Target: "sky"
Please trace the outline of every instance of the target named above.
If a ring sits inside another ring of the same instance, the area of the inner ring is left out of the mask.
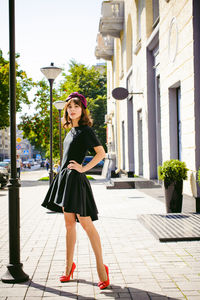
[[[20,54],[19,64],[21,68],[35,81],[42,79],[43,75],[40,70],[41,67],[49,66],[52,61],[54,65],[62,68],[67,72],[70,60],[73,59],[88,66],[102,62],[96,59],[94,53],[96,44],[96,40],[101,12],[101,0],[24,0],[15,0],[15,17],[16,23],[15,27],[16,33],[16,52]],[[8,0],[0,0],[0,48],[3,52],[3,57],[8,58],[7,54],[9,50],[9,28],[8,24],[9,15]],[[59,81],[58,77],[55,81]]]
[[[67,73],[69,66],[70,60],[74,59],[77,63],[82,63],[88,66],[103,62],[103,60],[97,60],[94,53],[95,49],[101,13],[101,6],[102,0],[15,0],[15,51],[20,54],[18,62],[22,70],[26,71],[27,75],[35,81],[41,80],[44,76],[39,69],[48,66],[53,62],[55,66],[60,67]],[[3,52],[3,57],[9,59],[8,53],[9,49],[9,13],[8,0],[0,0],[0,48]],[[20,116],[26,113],[30,115],[34,114],[35,110],[34,105],[30,108],[26,105],[22,105],[22,112],[17,113],[17,124],[20,123]],[[31,100],[34,95],[34,90],[28,93]],[[54,83],[59,83],[62,77],[58,76]]]

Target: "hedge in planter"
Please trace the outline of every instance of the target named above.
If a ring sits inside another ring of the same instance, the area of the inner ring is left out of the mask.
[[[159,179],[163,180],[164,182],[165,193],[166,207],[167,213],[177,213],[182,211],[182,202],[183,194],[182,196],[183,184],[183,180],[187,180],[187,172],[188,170],[186,166],[185,162],[182,162],[176,159],[172,159],[164,162],[163,165],[158,167]]]

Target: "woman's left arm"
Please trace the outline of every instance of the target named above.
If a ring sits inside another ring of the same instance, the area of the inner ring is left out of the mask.
[[[93,158],[87,165],[83,166],[75,161],[74,160],[70,160],[70,164],[68,166],[69,169],[74,169],[81,173],[85,172],[89,170],[98,164],[105,156],[105,154],[106,154],[104,149],[103,146],[98,146],[94,147],[96,154]]]

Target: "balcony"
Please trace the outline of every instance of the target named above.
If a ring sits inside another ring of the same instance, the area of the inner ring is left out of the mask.
[[[108,36],[104,37],[99,33],[97,36],[97,45],[95,49],[95,55],[97,59],[101,59],[100,58],[107,60],[112,60],[112,56],[114,55],[114,39],[112,37]]]
[[[108,35],[110,36],[119,38],[120,37],[120,33],[123,28],[124,20],[124,5],[123,1],[103,1],[102,4],[102,8],[101,12],[102,16],[100,19],[99,28],[100,33],[104,36]]]

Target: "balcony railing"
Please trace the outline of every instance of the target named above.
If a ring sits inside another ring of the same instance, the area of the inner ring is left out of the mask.
[[[99,33],[97,36],[97,45],[95,49],[95,55],[97,59],[101,59],[100,58],[107,60],[111,60],[114,53],[114,39],[112,37],[108,36],[104,37]]]
[[[120,33],[123,28],[124,20],[124,5],[123,1],[103,1],[102,4],[102,8],[101,12],[102,16],[100,19],[99,28],[100,33],[104,36],[109,35],[115,37],[120,37]]]

